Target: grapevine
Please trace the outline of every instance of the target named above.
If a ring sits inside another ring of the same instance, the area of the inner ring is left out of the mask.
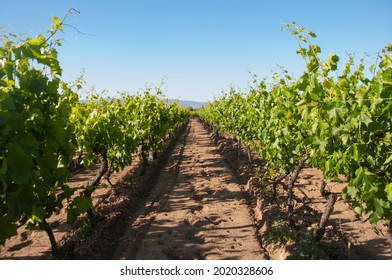
[[[348,185],[343,192],[343,197],[350,200],[358,213],[367,215],[374,226],[379,220],[391,226],[392,214],[392,164],[391,117],[392,45],[387,45],[381,52],[378,59],[379,63],[370,67],[368,74],[362,61],[354,68],[354,60],[351,56],[341,75],[337,73],[339,58],[336,54],[330,54],[324,62],[320,57],[321,48],[310,41],[317,37],[315,33],[293,23],[285,26],[297,40],[299,48],[297,52],[306,62],[306,70],[296,79],[290,76],[286,70],[274,76],[275,83],[268,87],[264,81],[259,82],[255,77],[253,85],[247,93],[239,93],[232,90],[200,110],[199,116],[215,126],[216,130],[226,131],[241,139],[263,158],[267,161],[266,174],[273,174],[274,190],[278,182],[288,177],[286,185],[288,190],[288,221],[291,226],[295,226],[293,215],[292,189],[300,171],[307,164],[320,169],[323,173],[325,180],[339,180],[339,175],[348,179]]]
[[[87,101],[80,101],[72,85],[63,81],[61,76],[62,72],[56,47],[60,46],[60,42],[54,36],[62,27],[66,17],[71,9],[61,22],[56,16],[52,18],[53,24],[48,36],[39,35],[35,38],[17,40],[11,35],[5,35],[0,50],[0,131],[1,135],[0,148],[0,179],[2,187],[0,194],[0,244],[4,244],[7,239],[15,235],[18,227],[25,225],[30,229],[37,225],[46,231],[49,237],[54,255],[57,251],[57,243],[47,219],[65,206],[67,211],[67,222],[73,224],[80,215],[87,212],[90,219],[94,223],[91,195],[100,184],[101,177],[106,173],[109,181],[110,175],[113,171],[119,171],[131,163],[133,154],[142,146],[144,150],[156,150],[165,146],[169,135],[188,117],[188,111],[175,104],[169,104],[159,89],[153,94],[149,88],[141,94],[124,94],[119,98],[105,98],[91,93]],[[95,179],[79,193],[67,186],[71,176],[70,163],[75,154],[84,155],[82,163],[88,168],[93,162],[100,162],[100,169]],[[81,90],[81,83],[77,82],[77,89]]]
[[[69,124],[68,120],[72,105],[78,97],[61,79],[61,70],[55,46],[59,45],[59,41],[54,39],[53,35],[62,28],[58,18],[54,17],[49,39],[40,34],[35,38],[17,40],[11,36],[4,35],[3,44],[0,48],[0,88],[1,92],[0,111],[1,118],[0,125],[1,136],[0,149],[0,178],[2,186],[0,196],[0,244],[4,244],[6,239],[16,234],[16,230],[18,226],[25,224],[30,228],[37,224],[48,233],[52,246],[52,251],[56,250],[55,240],[47,221],[54,211],[62,208],[62,201],[70,199],[73,191],[69,189],[65,183],[69,180],[70,174],[67,165],[72,155],[73,147],[73,127]]]

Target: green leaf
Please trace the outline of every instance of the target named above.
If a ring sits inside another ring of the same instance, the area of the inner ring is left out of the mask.
[[[392,160],[392,155],[388,157],[384,163],[385,165],[390,163]]]
[[[359,163],[360,161],[361,163],[362,158],[359,151],[358,146],[359,145],[353,145],[351,148],[352,152],[352,156],[355,161]],[[361,174],[362,176],[362,172],[361,170]]]
[[[355,206],[354,209],[355,212],[359,214],[357,215],[362,215],[363,213],[363,208],[358,206]]]
[[[330,119],[336,119],[338,115],[337,111],[339,110],[338,107],[333,107],[327,111],[328,114]]]
[[[339,61],[339,57],[335,54],[334,53],[330,54],[328,58],[328,62],[330,66],[331,70],[336,70],[337,68],[337,62]]]
[[[30,38],[26,41],[31,45],[36,46],[40,46],[44,43],[46,39],[43,35],[39,34],[34,40],[34,38]]]
[[[72,202],[68,205],[67,214],[67,223],[72,224],[76,221],[77,217],[82,214],[87,212],[92,206],[92,200],[90,197],[86,197],[78,196],[80,197],[75,197]]]
[[[374,206],[376,214],[380,217],[382,217],[384,213],[382,200],[377,198],[374,198],[373,201]]]
[[[312,144],[316,146],[321,152],[325,152],[326,142],[326,140],[323,140],[317,137],[316,137]]]
[[[39,224],[43,222],[44,221],[46,212],[44,208],[42,207],[35,207],[31,216],[31,219],[35,222],[39,223]]]
[[[345,200],[347,197],[347,196],[352,198],[355,199],[356,199],[358,192],[356,188],[352,186],[348,185],[348,186],[344,188],[343,197]]]
[[[368,126],[373,120],[368,116],[364,114],[360,116],[360,118],[361,122]]]
[[[7,155],[8,161],[8,169],[10,173],[10,177],[18,184],[24,184],[28,183],[32,176],[32,172],[33,162],[31,157],[18,145],[10,144],[8,147],[8,151]]]
[[[308,42],[307,38],[305,36],[301,35],[300,34],[298,38],[302,41],[304,42]]]
[[[56,30],[57,29],[62,31],[62,28],[61,23],[59,18],[55,16],[54,16],[51,18],[53,23],[52,26],[52,28]]]
[[[347,134],[342,134],[340,137],[342,141],[342,142],[345,146],[347,144],[349,140],[349,136],[351,135]]]
[[[59,203],[62,203],[63,200],[71,198],[71,196],[75,193],[76,189],[73,189],[69,187],[70,186],[64,184],[64,185],[61,186],[62,191],[59,195],[58,193],[57,199]]]
[[[7,110],[8,111],[7,113],[11,112],[15,110],[15,102],[12,96],[8,93],[3,93],[3,91],[0,95],[0,109],[3,110],[3,108]],[[3,117],[9,117],[8,113],[7,115]]]
[[[315,33],[310,30],[308,30],[306,31],[308,35],[309,35],[313,38],[316,38],[317,37]]]
[[[378,215],[376,213],[372,213],[369,218],[369,220],[371,224],[371,225],[375,226],[378,222],[380,220]]]
[[[388,183],[390,184],[387,184],[385,188],[385,193],[386,191],[387,197],[389,202],[392,203],[392,183]]]
[[[5,216],[1,217],[0,215],[0,245],[4,245],[6,240],[7,239],[17,234],[16,228],[17,230],[16,224],[7,217],[9,216]]]
[[[15,217],[19,218],[22,212],[26,214],[27,215],[31,215],[36,200],[35,199],[32,186],[30,185],[26,185],[24,186],[20,186],[17,192],[14,192],[10,194],[7,200],[9,209],[9,212]]]
[[[304,57],[306,56],[306,49],[304,48],[298,48],[297,51],[297,53]]]

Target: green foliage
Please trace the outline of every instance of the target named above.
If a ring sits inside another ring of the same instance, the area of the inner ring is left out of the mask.
[[[162,94],[158,88],[154,94],[148,88],[142,94],[132,95],[123,94],[121,99],[109,98],[104,98],[97,95],[90,95],[87,102],[80,102],[73,107],[70,119],[75,128],[75,137],[78,150],[86,152],[86,156],[83,161],[84,165],[88,167],[93,162],[97,159],[97,153],[103,155],[110,163],[113,170],[119,171],[131,163],[133,153],[135,153],[140,145],[144,145],[147,150],[158,150],[166,144],[164,137],[177,128],[177,125],[185,120],[188,116],[189,112],[176,104],[170,104],[162,98]]]
[[[285,220],[281,219],[276,219],[273,223],[270,229],[266,235],[266,240],[270,243],[274,244],[278,246],[282,246],[286,244],[291,240],[293,239],[293,234],[292,230],[287,224]]]
[[[369,68],[372,78],[365,77],[365,67],[361,61],[354,70],[354,59],[350,57],[341,74],[337,74],[339,58],[336,54],[330,54],[325,61],[320,60],[321,48],[310,41],[317,36],[311,31],[293,24],[284,26],[296,39],[299,47],[297,52],[305,61],[306,69],[299,78],[293,79],[284,68],[281,74],[274,74],[275,83],[268,87],[264,81],[259,82],[254,77],[253,85],[247,94],[232,90],[196,112],[199,116],[220,130],[234,134],[269,162],[268,166],[275,172],[286,174],[293,172],[295,167],[303,156],[309,154],[308,164],[321,169],[326,180],[343,175],[349,180],[349,185],[344,191],[344,197],[352,200],[357,211],[370,217],[370,222],[374,224],[381,220],[390,223],[392,216],[391,186],[392,182],[392,102],[391,98],[392,86],[392,45],[386,46],[378,57],[379,64]]]
[[[68,205],[67,210],[67,221],[69,224],[73,224],[76,220],[79,215],[87,212],[92,206],[92,201],[90,197],[85,197],[79,196],[74,198],[72,202]]]
[[[48,38],[42,35],[17,41],[13,35],[5,35],[0,46],[0,149],[0,179],[1,183],[0,198],[0,244],[4,244],[4,240],[16,233],[16,223],[23,217],[28,217],[30,226],[37,223],[41,225],[56,210],[62,207],[62,200],[69,199],[72,194],[65,185],[70,175],[67,165],[73,153],[73,127],[68,121],[72,106],[78,96],[61,81],[61,70],[55,47],[56,41],[49,42]],[[50,31],[52,37],[60,27],[56,27]]]
[[[306,232],[304,232],[300,231],[297,235],[298,242],[296,244],[296,248],[294,248],[292,253],[289,257],[288,259],[297,260],[321,260],[328,259],[328,256],[325,251],[321,248],[319,243],[317,243],[314,239],[313,234]]]
[[[74,196],[74,192],[66,185],[70,177],[68,164],[76,151],[83,151],[86,155],[83,162],[87,167],[100,156],[108,160],[111,169],[119,171],[131,163],[132,155],[141,144],[148,150],[155,150],[166,145],[165,137],[189,116],[189,111],[176,104],[169,104],[158,88],[153,94],[149,88],[145,92],[133,96],[124,94],[121,99],[105,98],[91,94],[87,102],[79,102],[77,94],[73,91],[71,86],[61,80],[61,69],[56,48],[60,43],[54,36],[58,31],[62,31],[62,22],[56,17],[52,17],[53,24],[48,36],[40,35],[36,37],[17,41],[13,35],[4,35],[0,49],[0,178],[1,183],[0,196],[0,244],[4,244],[6,239],[16,234],[16,224],[28,221],[27,227],[31,228],[38,224],[42,227],[53,213],[63,207],[63,202],[67,202],[67,221],[72,224],[80,214],[84,213],[92,207],[91,197]],[[76,88],[81,89],[81,82],[77,81]],[[89,191],[94,191],[95,185]]]
[[[83,220],[83,225],[81,231],[82,237],[86,239],[87,238],[91,235],[93,229],[90,219],[86,218],[84,219]]]

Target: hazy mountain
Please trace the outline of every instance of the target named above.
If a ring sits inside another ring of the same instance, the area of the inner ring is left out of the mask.
[[[193,101],[183,100],[169,99],[169,102],[177,102],[178,100],[178,104],[183,107],[191,107],[195,109],[197,109],[201,107],[207,103],[208,102],[201,102]]]
[[[183,107],[190,107],[194,109],[197,109],[201,107],[206,104],[208,103],[206,102],[200,102],[194,101],[182,100],[172,99],[168,99],[169,102],[178,102],[179,105]],[[86,103],[87,101],[88,100],[83,99],[79,101],[82,103]]]

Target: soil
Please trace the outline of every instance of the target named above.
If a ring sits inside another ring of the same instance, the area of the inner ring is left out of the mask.
[[[277,200],[271,202],[268,187],[263,185],[255,176],[257,168],[263,167],[263,161],[253,154],[253,163],[249,163],[244,146],[241,155],[237,156],[238,142],[229,135],[216,139],[197,119],[193,119],[180,130],[166,149],[158,153],[158,158],[150,163],[144,176],[139,176],[141,165],[136,155],[132,165],[111,177],[113,187],[101,188],[94,192],[93,198],[97,227],[91,230],[83,215],[74,226],[67,225],[64,208],[49,219],[60,249],[55,258],[64,259],[216,259],[282,259],[303,256],[304,247],[300,237],[312,232],[321,217],[327,201],[320,193],[321,173],[313,168],[304,168],[295,187],[295,217],[298,228],[294,230],[277,224],[285,215],[285,204],[286,194],[284,188],[279,187]],[[386,229],[381,224],[373,228],[364,217],[358,217],[348,203],[338,199],[321,243],[314,245],[324,253],[318,255],[312,251],[311,258],[355,259],[388,259],[392,257],[391,250],[386,238]],[[49,239],[44,231],[37,229],[27,231],[21,227],[18,231],[18,235],[8,240],[5,245],[0,247],[0,259],[51,259]],[[94,178],[98,165],[88,169],[83,169],[74,174],[69,186],[80,189]],[[330,191],[339,193],[344,184],[330,183],[327,187]]]
[[[199,122],[191,120],[190,125],[182,142],[159,177],[154,194],[148,199],[146,207],[132,225],[120,243],[114,256],[115,259],[220,259],[265,259],[255,235],[253,222],[239,184],[226,166],[223,158],[205,130]],[[164,193],[162,198],[156,197],[156,193]]]

